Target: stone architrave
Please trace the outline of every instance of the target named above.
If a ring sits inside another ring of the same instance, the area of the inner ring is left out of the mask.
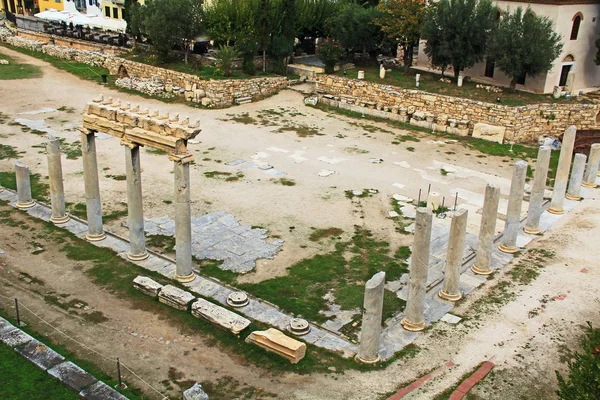
[[[379,272],[365,283],[364,304],[359,351],[356,357],[358,361],[370,364],[380,361],[379,352],[384,294],[385,280],[385,272]]]
[[[249,326],[251,321],[239,315],[220,306],[203,299],[198,299],[191,305],[191,312],[195,317],[207,320],[209,322],[217,327],[231,331],[235,335],[237,335]]]
[[[130,243],[130,250],[126,256],[131,260],[138,261],[146,259],[149,256],[145,246],[145,241],[143,211],[142,184],[141,179],[140,156],[140,146],[125,143],[126,168],[128,209],[128,223]]]
[[[490,141],[496,142],[502,144],[506,131],[506,127],[502,126],[496,126],[488,124],[481,123],[474,124],[472,136],[475,138],[479,138]]]
[[[467,210],[462,209],[455,212],[452,218],[448,246],[445,273],[443,286],[438,295],[445,300],[456,301],[460,299],[462,295],[459,289],[460,272],[460,268],[462,264],[468,214]]]
[[[68,222],[70,218],[66,213],[65,207],[64,190],[62,169],[61,160],[60,143],[59,139],[49,134],[48,138],[48,142],[46,145],[48,164],[49,186],[51,201],[51,205],[52,213],[50,219],[54,224],[62,224]]]
[[[498,206],[500,195],[500,188],[489,183],[486,187],[479,234],[478,245],[475,262],[470,269],[475,273],[485,275],[491,274],[494,271],[490,268],[493,240],[497,217]]]
[[[160,291],[163,287],[163,285],[155,281],[148,277],[142,276],[137,276],[133,281],[133,285],[135,289],[151,297],[157,298]]]
[[[190,191],[189,163],[180,161],[174,160],[175,196],[175,201],[176,243],[176,270],[174,278],[180,282],[189,282],[195,280],[195,275],[192,269],[191,222]]]
[[[572,170],[567,192],[565,197],[570,200],[580,200],[581,196],[580,194],[583,177],[586,161],[586,156],[580,153],[576,153],[574,158]]]
[[[551,152],[551,146],[540,146],[538,153],[531,192],[528,211],[527,218],[523,231],[529,234],[536,234],[540,233],[539,224],[541,215],[543,211],[542,206],[543,204],[550,158]]]
[[[195,300],[195,297],[190,293],[171,285],[167,285],[162,287],[158,294],[159,302],[166,304],[174,308],[181,310],[188,310],[191,302]]]
[[[244,340],[248,343],[251,343],[263,348],[268,351],[273,352],[289,360],[294,365],[304,358],[306,350],[306,344],[291,338],[285,335],[280,331],[272,328],[265,331],[254,331]]]
[[[586,170],[584,176],[583,182],[583,186],[590,188],[596,187],[596,179],[598,171],[600,164],[600,143],[593,143],[591,147],[590,153]]]
[[[15,171],[17,191],[17,198],[16,207],[20,209],[27,209],[33,207],[35,203],[32,198],[31,189],[30,174],[29,167],[21,161],[17,161],[15,164]]]
[[[563,214],[564,210],[563,207],[571,163],[573,152],[575,138],[577,130],[575,126],[571,126],[564,132],[557,169],[550,207],[549,207],[547,211],[553,214]]]
[[[427,208],[419,207],[416,211],[415,229],[408,284],[408,297],[405,309],[404,317],[401,322],[402,326],[407,330],[412,331],[419,331],[425,329],[426,325],[424,318],[424,311],[427,279],[429,263],[429,258],[432,223],[432,212]]]
[[[521,213],[525,182],[528,164],[524,159],[516,162],[514,166],[507,209],[504,232],[503,235],[499,250],[506,253],[513,253],[519,250],[516,244],[520,223],[520,217]]]
[[[82,131],[81,140],[83,164],[85,186],[86,204],[88,231],[85,238],[90,241],[99,241],[105,239],[106,235],[104,234],[102,218],[102,211],[99,184],[97,160],[96,153],[95,132],[84,128]]]

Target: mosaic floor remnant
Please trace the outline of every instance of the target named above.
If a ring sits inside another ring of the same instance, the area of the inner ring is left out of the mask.
[[[256,260],[264,258],[271,259],[279,252],[284,241],[279,239],[267,243],[267,229],[257,228],[240,224],[234,216],[225,212],[215,212],[191,219],[192,229],[192,255],[199,259],[208,259],[224,261],[220,268],[238,273],[246,273],[252,271],[256,266]],[[161,217],[145,220],[145,230],[148,235],[156,235],[175,236],[175,223],[172,218],[165,216]]]

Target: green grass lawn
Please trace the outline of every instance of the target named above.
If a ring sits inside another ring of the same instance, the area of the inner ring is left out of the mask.
[[[36,66],[24,63],[19,63],[14,59],[4,54],[0,54],[0,60],[6,60],[10,63],[8,65],[0,64],[0,80],[7,80],[22,79],[37,78],[42,76],[42,72],[40,68]]]
[[[504,88],[502,93],[495,93],[476,88],[477,83],[473,82],[465,82],[462,87],[458,87],[455,82],[453,77],[446,74],[446,78],[450,78],[453,82],[449,83],[440,82],[441,75],[411,69],[408,74],[404,74],[403,70],[399,69],[395,69],[387,73],[384,79],[379,78],[379,66],[370,66],[366,67],[357,67],[357,69],[348,72],[348,76],[356,77],[358,69],[365,71],[365,80],[371,82],[392,85],[405,89],[416,89],[415,84],[415,74],[421,73],[419,90],[426,92],[434,93],[456,97],[460,97],[484,102],[495,103],[497,97],[501,97],[501,104],[509,106],[519,106],[528,104],[543,103],[551,103],[564,102],[569,101],[562,98],[556,100],[549,94],[537,94],[518,91],[511,93],[508,88]],[[339,71],[335,74],[343,77],[343,71]]]
[[[4,344],[0,343],[0,398],[14,400],[66,400],[79,398],[76,392],[65,386],[31,363],[17,353],[10,347]]]

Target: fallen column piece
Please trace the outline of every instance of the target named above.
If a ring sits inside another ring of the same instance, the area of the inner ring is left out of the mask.
[[[237,335],[249,326],[251,321],[235,313],[215,304],[203,299],[198,299],[191,305],[191,314],[198,318],[204,319],[216,326],[230,331],[234,334]]]
[[[158,295],[159,302],[163,303],[177,309],[187,311],[189,308],[189,304],[196,298],[190,293],[185,291],[171,285],[165,285],[160,291]]]
[[[304,358],[306,350],[306,345],[303,343],[289,337],[275,329],[271,328],[265,331],[254,331],[244,340],[248,343],[251,343],[263,348],[268,351],[273,352],[289,360],[294,365]]]
[[[163,287],[163,285],[155,281],[150,278],[143,276],[137,276],[133,281],[134,288],[138,290],[144,294],[154,298],[156,298]]]

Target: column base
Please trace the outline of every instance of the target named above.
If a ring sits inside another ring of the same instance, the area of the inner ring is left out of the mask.
[[[103,233],[99,234],[91,234],[87,233],[85,237],[87,241],[100,241],[105,239],[106,237],[107,236]]]
[[[127,254],[127,258],[130,260],[135,261],[141,261],[146,259],[149,257],[149,253],[145,252],[140,254],[132,254],[128,252]]]
[[[442,289],[441,289],[438,294],[440,298],[450,301],[457,301],[462,298],[462,293],[458,292],[457,294],[451,294],[446,292]]]
[[[499,250],[505,253],[509,253],[510,254],[515,253],[519,251],[519,248],[515,246],[506,246],[501,244],[498,247]]]
[[[24,203],[18,202],[16,203],[16,207],[20,209],[27,209],[32,207],[35,206],[35,202],[33,201],[30,201],[26,202],[22,202]]]
[[[354,358],[356,362],[362,363],[365,364],[374,364],[380,362],[381,360],[380,356],[378,355],[376,359],[371,361],[362,359],[358,354],[354,357]]]
[[[181,283],[185,283],[193,281],[196,277],[196,276],[193,272],[186,276],[177,275],[179,274],[175,273],[174,278],[177,281]]]
[[[55,224],[63,224],[69,221],[70,220],[70,216],[69,215],[65,215],[60,217],[55,217],[51,216],[49,220]]]
[[[574,196],[567,193],[565,196],[566,199],[577,201],[581,199],[581,196]]]
[[[524,227],[523,229],[524,233],[529,234],[540,234],[541,232],[542,231],[538,228],[532,228]]]
[[[488,268],[489,269],[481,269],[475,265],[472,265],[471,269],[475,274],[482,275],[489,275],[493,273],[493,270]]]
[[[589,183],[583,182],[582,185],[583,186],[587,188],[594,188],[598,186],[594,183]],[[1,192],[1,188],[0,190]]]
[[[410,331],[421,331],[425,329],[427,325],[426,326],[425,322],[415,323],[410,322],[405,319],[402,319],[401,323],[404,329]]]
[[[559,215],[565,214],[564,213],[564,209],[548,208],[547,211],[552,214]]]

